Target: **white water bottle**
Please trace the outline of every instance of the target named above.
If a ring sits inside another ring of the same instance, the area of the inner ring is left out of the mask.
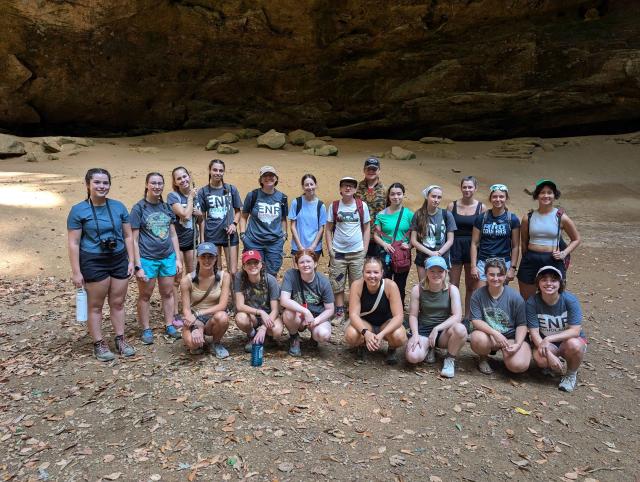
[[[76,294],[76,320],[79,324],[83,325],[87,323],[88,317],[88,305],[87,294],[84,288],[78,288]]]

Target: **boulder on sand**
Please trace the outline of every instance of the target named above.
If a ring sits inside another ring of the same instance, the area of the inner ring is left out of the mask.
[[[236,134],[240,139],[248,139],[257,137],[261,135],[262,133],[260,130],[251,128],[244,128],[237,131]]]
[[[302,151],[306,154],[320,156],[338,156],[338,148],[335,146],[327,144],[316,148],[311,148],[305,149]]]
[[[227,132],[218,137],[219,141],[224,144],[231,144],[239,141],[239,136],[235,134],[230,132]]]
[[[266,133],[262,135],[257,138],[257,143],[258,147],[266,147],[272,149],[279,149],[283,147],[286,143],[286,137],[284,133],[278,132],[272,128]]]
[[[411,151],[402,148],[398,146],[393,146],[390,153],[390,158],[398,160],[404,160],[415,159],[416,157],[415,153]]]
[[[216,149],[219,154],[235,154],[239,152],[239,149],[233,146],[232,146],[225,144],[219,144]]]
[[[304,144],[304,148],[307,149],[315,149],[327,145],[327,142],[323,140],[319,139],[313,139],[306,141]]]
[[[455,142],[452,140],[447,138],[439,137],[422,137],[419,141],[419,142],[427,144],[452,144]]]
[[[42,139],[42,147],[45,153],[58,153],[62,151],[62,146],[56,138],[48,138],[46,137]]]
[[[0,158],[12,157],[26,155],[26,151],[23,143],[19,141],[16,137],[4,134],[0,134]]]
[[[307,141],[316,138],[315,134],[305,130],[298,129],[288,133],[288,139],[291,144],[300,146],[304,145]]]
[[[208,141],[206,147],[205,145],[205,150],[209,151],[213,150],[217,150],[216,149],[221,142],[217,139],[212,139]]]

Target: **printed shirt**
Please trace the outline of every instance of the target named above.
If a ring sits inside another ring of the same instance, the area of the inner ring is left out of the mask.
[[[288,207],[286,203],[286,196],[281,192],[276,190],[271,194],[265,193],[262,189],[258,189],[255,195],[253,190],[248,193],[244,201],[242,212],[246,214],[250,214],[248,225],[244,236],[250,241],[250,244],[260,246],[280,241],[284,238],[284,233],[282,227],[282,220],[287,218],[288,211]],[[253,196],[256,196],[255,202],[250,212],[251,204]]]
[[[288,270],[284,276],[281,291],[290,293],[293,300],[302,305],[305,301],[308,308],[315,317],[324,311],[324,303],[334,303],[334,295],[329,281],[323,274],[316,272],[313,280],[309,283],[302,281],[298,270],[294,268]],[[304,302],[302,296],[302,290],[304,290]]]
[[[581,325],[582,319],[582,312],[580,304],[576,296],[569,292],[565,291],[560,294],[558,302],[553,305],[547,305],[542,299],[541,295],[537,293],[526,300],[526,306],[527,326],[530,328],[538,328],[542,338],[559,333],[567,329],[571,326]],[[581,329],[580,336],[585,337],[584,333]]]
[[[355,197],[361,199],[368,207],[371,220],[371,229],[373,230],[375,220],[378,213],[385,209],[386,205],[386,187],[378,180],[377,184],[373,187],[369,189],[366,179],[359,182],[356,190]]]
[[[176,217],[174,213],[166,203],[162,202],[154,204],[142,199],[132,207],[130,215],[131,225],[132,229],[139,229],[138,243],[140,256],[147,259],[164,259],[171,255],[174,251],[173,245],[170,234],[170,230],[171,224],[175,223]]]
[[[265,273],[266,281],[261,288],[261,283],[253,284],[249,282],[247,287],[244,291],[241,289],[242,283],[242,270],[236,273],[234,280],[234,292],[238,293],[242,292],[244,296],[244,300],[245,304],[253,308],[263,310],[269,314],[271,311],[270,300],[279,300],[280,294],[280,290],[276,278],[269,273]]]
[[[222,245],[227,243],[227,237],[226,228],[234,219],[234,209],[242,209],[242,203],[239,192],[235,186],[226,183],[227,188],[229,192],[225,195],[225,187],[212,187],[209,185],[199,189],[197,199],[203,213],[206,214],[205,231],[205,240],[218,245]]]
[[[526,325],[527,321],[525,310],[525,302],[518,292],[508,286],[505,286],[502,294],[496,300],[489,294],[488,287],[485,286],[476,290],[471,297],[471,317],[475,320],[483,320],[493,329],[501,333],[507,333],[519,326]]]
[[[363,203],[363,209],[364,219],[361,224],[356,201],[354,198],[352,204],[346,205],[340,200],[338,206],[337,219],[333,220],[333,208],[329,205],[328,214],[328,222],[332,222],[335,226],[335,230],[333,234],[333,249],[338,252],[343,253],[353,253],[363,251],[364,247],[362,230],[361,225],[370,221],[370,217],[367,204]]]

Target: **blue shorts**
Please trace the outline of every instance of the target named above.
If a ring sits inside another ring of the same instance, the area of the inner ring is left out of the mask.
[[[160,277],[171,277],[176,275],[176,256],[174,252],[170,256],[160,259],[155,259],[141,258],[140,263],[141,263],[141,267],[144,271],[147,278],[152,279]]]
[[[479,273],[479,279],[480,281],[484,281],[486,282],[487,280],[485,272],[485,261],[483,260],[478,260],[476,265]],[[507,271],[511,266],[511,261],[509,261],[505,260],[506,267]]]
[[[283,253],[284,239],[282,239],[270,244],[263,244],[253,243],[245,237],[243,252],[249,250],[254,250],[260,252],[266,271],[276,277],[283,263]]]

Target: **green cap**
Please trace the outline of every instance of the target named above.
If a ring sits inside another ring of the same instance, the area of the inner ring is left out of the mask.
[[[553,181],[549,179],[541,179],[537,181],[535,185],[536,188],[541,186],[545,184],[551,185],[555,188],[557,188],[556,183]]]

